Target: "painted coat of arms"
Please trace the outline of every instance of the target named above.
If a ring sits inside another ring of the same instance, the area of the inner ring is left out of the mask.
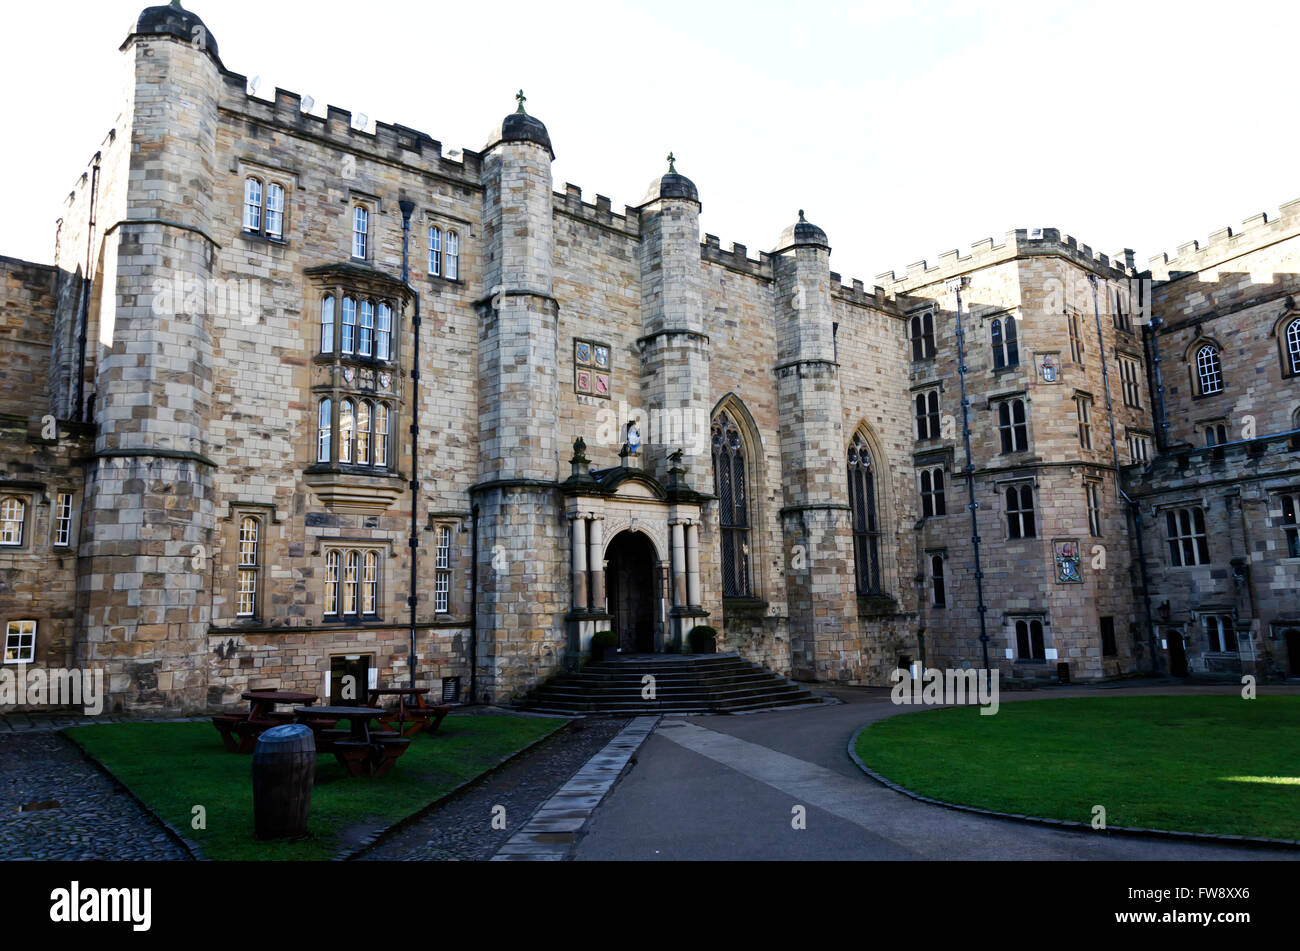
[[[1079,547],[1076,542],[1054,542],[1057,577],[1057,583],[1082,583]]]

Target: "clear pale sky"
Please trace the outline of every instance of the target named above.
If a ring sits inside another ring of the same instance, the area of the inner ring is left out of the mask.
[[[258,94],[270,98],[276,85],[358,113],[414,127],[455,148],[481,149],[494,122],[513,109],[516,89],[525,88],[529,111],[547,123],[557,155],[554,183],[580,185],[588,202],[607,194],[616,209],[639,202],[671,149],[702,193],[702,230],[757,251],[769,249],[801,208],[830,235],[833,269],[870,283],[879,274],[1019,228],[1057,227],[1104,253],[1132,246],[1139,262],[1300,196],[1299,75],[1292,50],[1300,25],[1300,5],[1242,0],[1233,3],[991,0],[984,3],[648,0],[591,2],[482,2],[187,0],[216,37],[226,68],[261,80]],[[122,65],[118,48],[144,4],[137,0],[67,0],[49,3],[5,3],[0,18],[0,75],[6,95],[0,166],[7,214],[0,218],[0,254],[50,263],[60,205],[117,116]]]

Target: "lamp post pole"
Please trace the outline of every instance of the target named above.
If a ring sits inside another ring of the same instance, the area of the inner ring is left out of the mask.
[[[966,377],[967,371],[964,342],[965,335],[962,317],[961,288],[969,284],[969,277],[963,276],[948,283],[948,288],[956,294],[956,333],[958,348],[958,368],[960,387],[963,433],[966,461],[965,470],[968,492],[968,505],[971,517],[973,551],[979,624],[983,666],[987,684],[990,676],[989,639],[986,627],[986,608],[983,591],[983,575],[981,561],[981,544],[977,515],[978,505],[975,495],[969,414],[970,401],[966,391]]]

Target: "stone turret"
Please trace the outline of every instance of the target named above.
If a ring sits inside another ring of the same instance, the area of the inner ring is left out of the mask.
[[[699,215],[701,207],[695,184],[675,170],[675,157],[670,154],[668,172],[652,181],[640,209],[642,239],[639,247],[642,294],[642,336],[640,340],[642,393],[650,418],[646,421],[644,467],[663,481],[668,479],[668,455],[679,449],[684,451],[685,474],[682,485],[697,491],[707,491],[709,482],[708,445],[710,399],[709,338],[704,324]]]
[[[86,567],[80,581],[84,608],[81,663],[108,666],[113,709],[197,711],[205,704],[207,627],[211,616],[209,582],[214,539],[213,464],[207,460],[212,401],[211,281],[216,245],[211,237],[220,67],[215,41],[197,16],[175,4],[145,9],[122,46],[129,75],[125,134],[129,137],[129,183],[102,212],[102,220],[116,223],[105,231],[103,280],[106,287],[99,316],[104,355],[96,370],[96,453],[87,475],[88,529],[82,553]]]
[[[505,117],[490,136],[482,159],[484,268],[483,297],[479,307],[479,480],[473,496],[481,511],[480,637],[486,641],[478,656],[492,658],[492,668],[479,678],[483,691],[501,700],[557,668],[565,650],[564,616],[569,602],[567,542],[555,484],[567,474],[567,454],[557,438],[557,303],[553,295],[554,239],[551,164],[555,156],[544,123],[526,113],[522,90],[516,112]],[[492,630],[492,619],[508,618],[510,627]]]
[[[785,229],[772,258],[776,282],[777,386],[784,497],[782,516],[788,562],[792,665],[797,675],[822,680],[847,679],[853,675],[848,625],[857,614],[852,535],[845,474],[846,437],[843,431],[841,394],[830,292],[829,242],[824,231],[807,221],[801,209],[798,222]]]

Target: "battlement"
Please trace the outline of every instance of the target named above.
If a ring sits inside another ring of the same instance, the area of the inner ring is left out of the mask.
[[[478,184],[481,154],[464,149],[458,159],[443,154],[441,142],[422,132],[399,124],[375,122],[375,132],[354,128],[352,112],[329,104],[324,117],[303,111],[301,94],[276,87],[273,100],[263,99],[248,92],[246,76],[226,70],[222,74],[224,85],[220,105],[223,110],[289,130],[302,135],[326,139],[346,149],[364,152],[380,160],[416,166],[423,170]]]
[[[1211,233],[1207,242],[1203,244],[1196,240],[1180,245],[1174,258],[1165,253],[1150,258],[1149,265],[1153,280],[1171,281],[1191,275],[1240,255],[1300,233],[1300,198],[1281,205],[1278,214],[1271,218],[1267,213],[1261,213],[1246,219],[1239,230],[1227,227]]]
[[[747,245],[732,242],[729,250],[724,250],[717,236],[706,233],[701,244],[701,257],[703,261],[719,265],[764,280],[771,280],[773,276],[771,261],[771,255],[766,252],[759,252],[759,259],[749,258]]]
[[[633,238],[640,238],[640,214],[635,207],[625,204],[623,214],[613,212],[611,201],[608,197],[597,194],[595,204],[583,202],[581,187],[566,182],[564,192],[554,192],[554,210],[565,213],[576,219],[601,227],[614,230]]]
[[[1103,277],[1118,280],[1136,276],[1133,250],[1124,249],[1113,256],[1096,252],[1089,246],[1055,228],[1009,230],[1003,243],[996,245],[991,237],[974,242],[966,256],[955,249],[940,254],[938,264],[933,266],[922,260],[909,265],[906,274],[900,277],[893,270],[876,276],[876,283],[893,295],[904,294],[916,289],[1021,257],[1039,255],[1054,255],[1063,256]]]
[[[861,279],[851,279],[849,284],[843,283],[841,275],[833,270],[830,274],[832,297],[841,299],[851,303],[893,313],[898,311],[898,302],[881,285],[873,285],[869,290]]]

